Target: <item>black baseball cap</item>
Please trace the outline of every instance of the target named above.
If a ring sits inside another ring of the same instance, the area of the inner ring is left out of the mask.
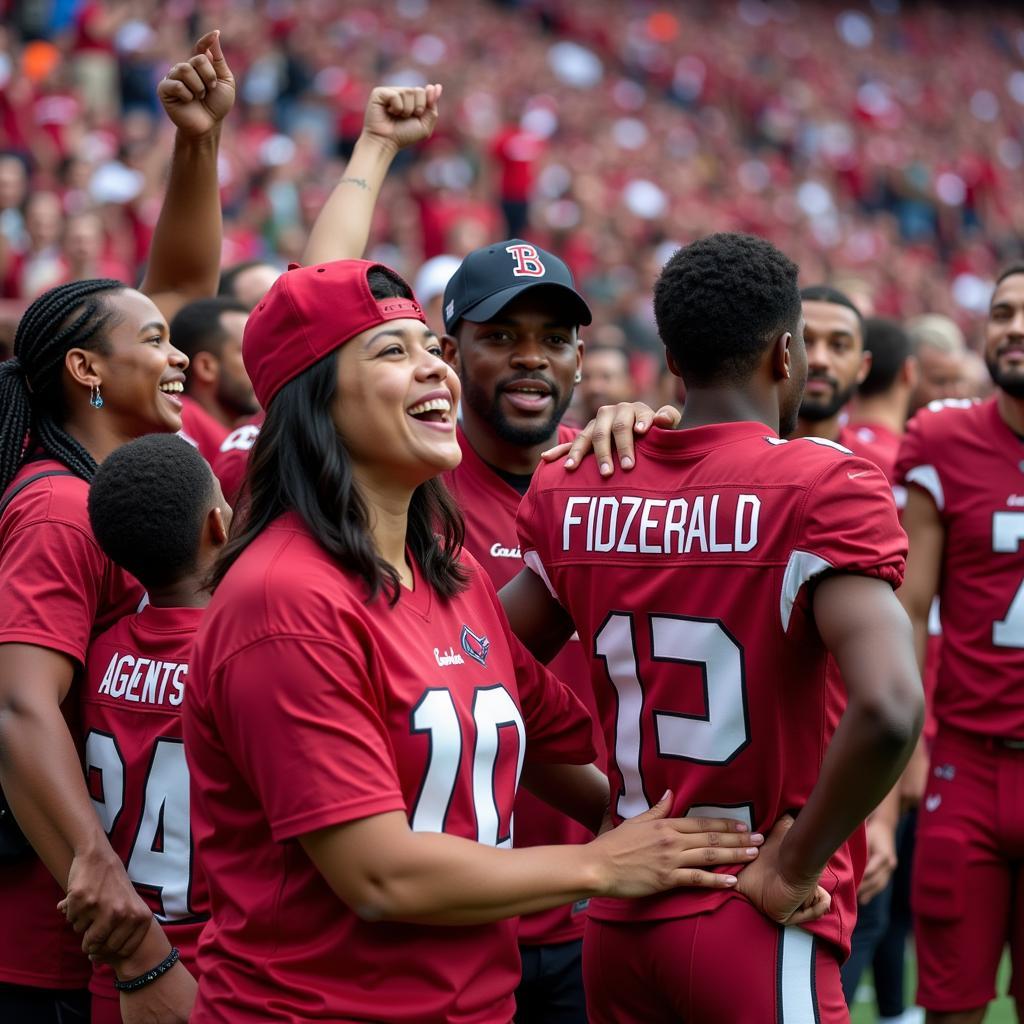
[[[475,322],[485,322],[491,319],[512,300],[527,290],[538,287],[555,288],[562,292],[567,311],[577,325],[589,325],[592,321],[591,311],[575,288],[572,275],[566,263],[553,254],[520,239],[508,239],[476,250],[467,255],[446,286],[443,298],[443,312],[446,331],[451,332],[460,320],[465,318]]]

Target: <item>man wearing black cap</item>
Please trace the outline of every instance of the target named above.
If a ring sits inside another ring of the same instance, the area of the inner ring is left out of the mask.
[[[461,507],[466,523],[465,547],[486,569],[498,589],[523,568],[514,525],[516,512],[544,450],[576,433],[560,424],[579,378],[583,352],[577,329],[592,322],[590,310],[575,289],[571,273],[563,260],[518,238],[483,247],[467,256],[448,284],[444,296],[444,357],[458,371],[462,384],[462,419],[458,433],[464,460],[445,480]],[[523,980],[517,993],[517,1022],[584,1024],[586,1017],[580,966],[585,906],[572,905],[521,918],[519,939],[523,963]],[[527,846],[586,841],[591,836],[581,825],[554,810],[521,788],[515,808],[515,846]],[[578,642],[571,642],[549,667],[585,701],[595,718],[587,665]]]

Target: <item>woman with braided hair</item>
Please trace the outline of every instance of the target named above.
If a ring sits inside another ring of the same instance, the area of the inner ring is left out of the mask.
[[[0,863],[0,884],[8,893],[9,920],[31,921],[31,928],[17,934],[17,942],[37,956],[42,979],[47,950],[69,945],[112,958],[125,978],[142,974],[165,955],[166,940],[107,841],[91,800],[107,796],[105,779],[97,793],[88,791],[73,733],[72,713],[61,706],[73,685],[91,638],[140,606],[142,587],[105,557],[90,529],[87,508],[88,484],[102,460],[123,443],[145,433],[180,430],[180,392],[188,359],[170,345],[167,324],[150,298],[114,280],[99,279],[61,285],[43,294],[25,312],[15,336],[15,358],[0,365],[0,576],[0,776],[4,794],[35,852]],[[0,1019],[37,1019],[4,1014],[4,1008],[36,1009],[41,989],[59,989],[51,975],[46,986],[0,985]],[[67,882],[68,916],[85,935],[80,941],[56,909],[62,894],[53,878]],[[45,999],[75,1003],[75,992]],[[66,965],[73,979],[77,962]],[[90,964],[78,954],[87,976]]]
[[[186,357],[170,345],[167,319],[184,301],[215,293],[219,267],[221,223],[216,167],[221,122],[233,103],[234,83],[215,30],[199,40],[191,58],[172,67],[157,91],[177,131],[167,190],[141,292],[109,279],[78,281],[48,290],[31,304],[18,324],[14,358],[0,365],[0,788],[27,842],[11,827],[11,813],[0,815],[0,897],[6,925],[0,930],[0,1021],[88,1022],[90,963],[83,952],[112,964],[123,981],[146,977],[171,949],[147,902],[139,895],[109,844],[96,811],[118,804],[117,778],[83,777],[73,700],[65,700],[80,672],[90,639],[141,603],[143,588],[104,555],[91,531],[87,507],[88,485],[101,462],[121,444],[147,433],[179,431]],[[195,984],[180,964],[123,1006],[124,1019],[166,1024],[187,1019]]]

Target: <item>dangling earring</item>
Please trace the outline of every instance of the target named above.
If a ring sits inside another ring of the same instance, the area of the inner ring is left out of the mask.
[[[104,400],[100,392],[100,385],[94,384],[91,391],[90,403],[92,407],[98,409],[102,408],[104,404]]]
[[[580,384],[582,380],[582,375],[581,371],[577,370],[575,374],[574,381],[575,384]]]

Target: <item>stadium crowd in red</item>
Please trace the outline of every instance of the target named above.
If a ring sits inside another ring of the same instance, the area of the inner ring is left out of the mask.
[[[236,128],[222,149],[220,173],[226,220],[224,264],[250,258],[293,260],[360,127],[364,97],[372,84],[445,80],[447,116],[435,138],[399,163],[377,214],[371,252],[411,275],[425,258],[447,251],[462,256],[488,238],[524,232],[566,259],[604,324],[619,323],[635,346],[654,345],[648,288],[673,245],[718,230],[749,231],[768,238],[796,258],[809,281],[844,272],[886,315],[944,312],[965,323],[985,302],[996,264],[1020,250],[1024,201],[1014,183],[1024,161],[1024,16],[1012,8],[822,3],[575,4],[554,0],[469,4],[454,0],[398,0],[394,5],[290,3],[117,2],[10,6],[0,36],[0,152],[0,218],[0,263],[4,297],[25,302],[56,281],[103,271],[135,278],[144,260],[167,165],[169,137],[154,105],[153,88],[177,53],[208,26],[220,25],[240,84]]]

